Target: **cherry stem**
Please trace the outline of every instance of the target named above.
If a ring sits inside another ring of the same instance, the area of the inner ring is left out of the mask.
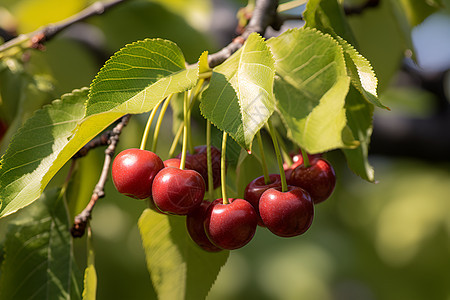
[[[148,137],[152,123],[158,109],[162,102],[161,100],[159,103],[155,105],[155,106],[151,112],[147,121],[141,142],[140,147],[141,150],[145,150]]]
[[[159,114],[154,131],[153,137],[152,148],[152,152],[156,152],[158,139],[161,125],[165,114],[169,104],[173,96],[173,94],[171,94],[171,95],[167,97],[165,101],[163,106],[161,108],[160,114]]]
[[[184,94],[184,129],[183,133],[182,152],[180,166],[180,170],[184,170],[185,166],[187,150],[188,138],[188,113],[189,101],[188,94],[186,91]]]
[[[208,181],[208,196],[210,201],[214,201],[214,193],[213,188],[214,190],[213,175],[212,167],[211,146],[211,124],[207,119],[206,132],[207,161]]]
[[[306,168],[310,167],[310,163],[308,155],[306,151],[302,148],[301,147],[301,151],[303,160],[303,164],[305,168]]]
[[[262,139],[261,136],[260,131],[258,131],[257,134],[257,139],[260,151],[261,159],[261,166],[263,170],[264,180],[265,184],[270,184],[271,182],[268,170],[264,152]]]
[[[273,142],[274,147],[278,165],[280,173],[282,188],[282,192],[286,192],[288,189],[287,190],[287,185],[286,178],[283,166],[283,161],[281,156],[279,147],[275,130],[274,129],[272,123],[269,118],[267,123],[269,128],[269,132]]]
[[[189,152],[192,154],[194,154],[194,148],[192,140],[191,125],[191,110],[189,109],[188,108],[187,113],[185,118],[185,122],[187,130],[187,139]],[[193,101],[194,95],[193,90],[190,90],[187,94],[188,102],[188,106],[189,108],[189,103],[192,103]]]
[[[282,137],[280,135],[277,129],[275,129],[275,133],[276,133],[279,144],[280,144],[281,152],[284,162],[286,162],[289,166],[293,164],[293,162],[291,158],[288,153],[287,149]]]
[[[170,148],[168,158],[173,157],[174,154],[180,138],[184,128],[184,121],[179,127],[175,135],[174,139]],[[199,83],[197,86],[198,88],[196,91],[195,95],[199,95],[198,94],[203,86],[204,80],[200,78]],[[189,111],[191,111],[194,105],[196,97],[190,102],[189,109]]]
[[[221,182],[222,196],[223,204],[229,204],[226,187],[226,146],[227,134],[224,130],[223,133],[222,145],[221,154]]]
[[[173,157],[175,151],[182,133],[183,133],[184,126],[184,122],[182,123],[181,123],[176,133],[169,151],[168,157],[170,158]]]

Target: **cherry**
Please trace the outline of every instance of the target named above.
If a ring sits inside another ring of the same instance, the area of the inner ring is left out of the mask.
[[[117,190],[121,193],[133,198],[144,199],[151,196],[153,181],[156,175],[164,166],[162,160],[154,153],[150,151],[133,148],[122,151],[118,154],[114,160],[112,166],[112,179]]]
[[[265,184],[264,176],[260,176],[249,183],[245,189],[244,194],[244,199],[248,201],[254,208],[258,215],[258,226],[265,226],[261,219],[259,215],[259,201],[261,196],[266,190],[270,188],[281,187],[281,180],[280,175],[276,174],[269,174],[270,182],[269,184]]]
[[[334,189],[336,181],[335,171],[329,162],[321,158],[317,158],[310,161],[310,166],[306,167],[302,164],[296,167],[292,172],[288,184],[303,188],[309,193],[315,204],[322,202],[330,196]]]
[[[208,208],[204,225],[207,236],[212,243],[218,247],[225,249],[231,250],[240,248],[247,244],[253,237],[255,233],[257,225],[257,215],[252,205],[247,200],[239,199],[229,198],[229,204],[223,204],[221,199],[212,203]]]
[[[259,205],[260,215],[264,223],[269,230],[276,235],[283,237],[290,237],[300,235],[307,231],[312,223],[314,212],[314,206],[310,196],[306,191],[298,187],[288,186],[288,191],[282,193],[281,188],[270,188],[263,193],[260,199]]]
[[[203,200],[200,205],[187,215],[186,220],[186,224],[188,232],[192,240],[199,246],[203,249],[209,252],[217,252],[223,250],[217,247],[213,244],[211,242],[208,238],[205,231],[204,224],[205,219],[207,211],[211,203],[210,201]]]
[[[172,158],[168,159],[163,162],[165,167],[171,167],[180,168],[181,160],[180,158]],[[192,169],[190,163],[187,161],[185,161],[185,169]]]
[[[283,164],[283,169],[284,167],[287,182],[291,185],[290,180],[292,172],[295,168],[303,164],[303,157],[301,153],[297,154],[290,154],[293,163],[290,166],[286,163]],[[309,161],[316,159],[321,157],[321,154],[314,154],[312,155],[307,153]]]
[[[200,204],[203,199],[205,191],[205,184],[203,179],[199,173],[193,170],[182,170],[178,168],[170,167],[166,167],[157,174],[154,179],[152,189],[152,196],[156,205],[161,211],[173,214],[181,215],[185,215],[187,214]]]
[[[205,145],[194,147],[194,154],[187,153],[186,158],[186,163],[189,163],[191,169],[195,170],[201,174],[205,181],[206,186],[206,190],[208,190],[208,181],[207,158],[207,148]],[[213,188],[216,189],[220,184],[221,178],[220,174],[221,166],[221,154],[220,150],[213,146],[211,146],[211,159],[212,163],[213,183]],[[180,153],[177,157],[178,158],[182,157]]]

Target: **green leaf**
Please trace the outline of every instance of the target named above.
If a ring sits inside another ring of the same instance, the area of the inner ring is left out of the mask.
[[[334,37],[340,36],[352,44],[356,46],[356,40],[348,23],[342,7],[336,0],[309,0],[306,6],[303,16],[306,23],[305,26],[311,28],[315,28]]]
[[[345,98],[347,94],[350,80],[346,73],[345,63],[342,48],[331,36],[323,34],[313,29],[297,29],[290,30],[279,36],[268,41],[276,60],[276,74],[274,90],[277,101],[277,107],[288,131],[288,136],[301,147],[310,153],[324,152],[336,148],[352,146],[351,136],[349,141],[346,133]]]
[[[365,99],[378,107],[388,109],[387,107],[382,104],[379,100],[377,96],[377,85],[378,81],[375,74],[369,61],[360,54],[358,52],[356,49],[343,39],[338,36],[336,38],[342,47],[344,51],[344,55],[348,72],[350,77],[352,81],[352,85],[360,92]]]
[[[97,282],[97,275],[95,267],[95,256],[94,249],[92,245],[92,235],[89,227],[88,231],[88,251],[87,266],[85,270],[84,279],[84,288],[82,296],[84,300],[96,300]]]
[[[173,42],[160,39],[146,39],[126,46],[115,54],[111,59],[107,61],[92,83],[87,106],[86,117],[103,113],[141,113],[149,111],[158,103],[171,94],[185,91],[191,89],[196,84],[198,77],[198,68],[185,69],[185,60],[181,51]]]
[[[347,97],[345,107],[348,121],[348,125],[352,131],[353,135],[359,142],[359,146],[354,149],[342,149],[346,157],[347,163],[350,169],[356,174],[362,178],[370,182],[374,182],[374,171],[368,160],[368,152],[372,130],[372,120],[374,108],[371,104],[364,100],[361,94],[352,86]]]
[[[200,108],[203,115],[222,131],[227,131],[245,150],[251,150],[252,142],[255,135],[273,113],[274,109],[273,89],[274,67],[274,60],[270,50],[264,40],[257,34],[253,32],[242,47],[222,64],[214,68],[209,87],[203,93]]]
[[[378,92],[381,93],[390,85],[392,77],[397,74],[399,66],[404,57],[407,46],[405,34],[400,27],[393,11],[391,1],[380,1],[379,5],[374,9],[366,9],[363,14],[348,17],[349,23],[358,42],[358,45],[354,45],[362,55],[368,59],[373,67],[378,79]]]
[[[34,114],[15,135],[7,151],[3,157],[0,167],[0,217],[6,216],[31,203],[39,197],[44,188],[57,171],[70,157],[63,160],[57,158],[67,144],[73,132],[84,115],[84,104],[87,99],[88,89],[85,88],[66,95],[41,109]]]
[[[184,69],[184,59],[180,50],[176,45],[168,41],[157,39],[137,42],[122,49],[105,64],[92,84],[88,102],[85,109],[88,89],[77,90],[39,111],[25,123],[13,140],[2,161],[0,172],[0,218],[12,213],[36,200],[50,180],[56,173],[81,147],[116,120],[128,113],[141,113],[149,111],[159,102],[172,93],[181,92],[191,88],[197,82],[198,68]]]
[[[74,259],[72,249],[72,240],[69,230],[69,220],[64,201],[62,198],[60,189],[52,189],[42,195],[40,199],[21,214],[19,218],[10,223],[5,241],[5,259],[2,266],[0,281],[0,299],[80,299],[80,277]]]
[[[169,216],[157,213],[147,208],[141,216],[138,223],[146,256],[147,265],[153,285],[158,295],[158,299],[163,300],[170,299],[204,299],[215,281],[218,273],[227,260],[230,251],[223,251],[216,253],[210,253],[203,250],[194,243],[190,238],[185,226],[185,217]]]

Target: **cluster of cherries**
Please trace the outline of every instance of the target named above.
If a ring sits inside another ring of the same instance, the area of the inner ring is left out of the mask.
[[[150,199],[150,206],[157,212],[175,215],[186,215],[187,229],[191,238],[204,250],[212,252],[237,249],[247,244],[254,236],[257,226],[267,227],[274,234],[284,237],[297,236],[307,231],[312,222],[314,214],[314,205],[327,199],[333,192],[336,180],[334,171],[331,165],[319,155],[308,155],[309,163],[306,167],[301,154],[293,156],[293,165],[283,165],[287,183],[287,191],[283,191],[280,174],[269,174],[269,178],[259,177],[248,184],[245,190],[244,199],[232,198],[224,199],[220,198],[211,202],[204,199],[205,192],[208,188],[207,146],[197,146],[194,154],[186,153],[185,169],[180,169],[180,156],[163,161],[154,152],[138,149],[127,149],[117,155],[112,166],[112,179],[118,191],[128,196],[139,199]],[[221,151],[211,145],[211,154],[213,189],[221,185]]]

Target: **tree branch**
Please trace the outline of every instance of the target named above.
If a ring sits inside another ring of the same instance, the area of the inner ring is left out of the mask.
[[[48,41],[68,27],[76,23],[84,20],[92,16],[104,14],[103,13],[107,10],[127,0],[112,0],[111,2],[105,3],[99,1],[94,3],[85,9],[78,13],[60,22],[48,25],[31,33],[19,35],[19,36],[7,42],[0,46],[0,53],[18,46],[25,48],[33,48],[40,49],[43,47],[43,43]]]
[[[100,177],[98,182],[93,191],[90,201],[84,210],[79,214],[75,218],[74,223],[71,229],[71,233],[73,237],[80,237],[84,235],[87,223],[88,223],[91,217],[92,211],[97,201],[105,196],[104,190],[113,156],[122,130],[127,124],[131,116],[129,114],[122,117],[120,121],[112,130],[108,140],[109,145],[105,151],[105,156],[104,163]]]
[[[228,45],[219,51],[208,56],[208,61],[210,68],[212,68],[222,63],[227,59],[242,46],[250,34],[254,32],[264,35],[266,28],[270,26],[277,30],[281,24],[277,14],[278,0],[257,0],[250,20],[243,33],[237,37]]]

